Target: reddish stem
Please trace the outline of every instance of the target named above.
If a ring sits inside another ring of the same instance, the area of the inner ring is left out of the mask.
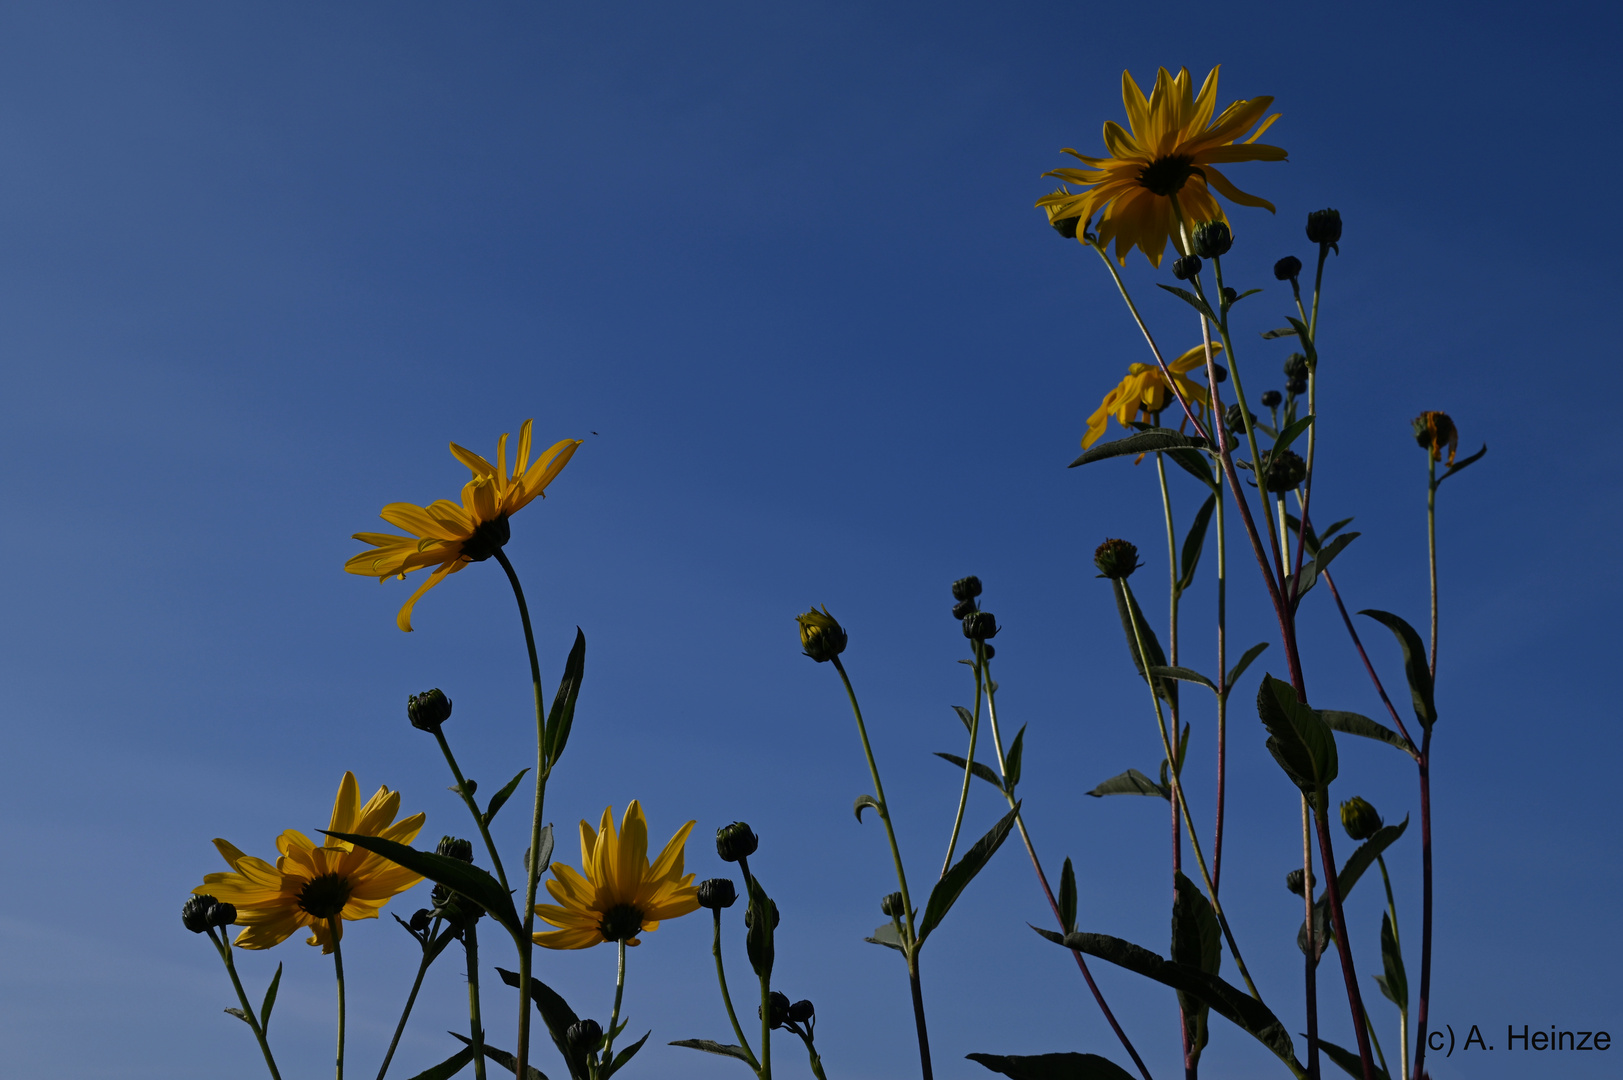
[[[1323,871],[1326,877],[1325,894],[1328,901],[1341,966],[1356,1033],[1364,1080],[1374,1080],[1375,1068],[1366,1025],[1363,1021],[1365,1013],[1358,985],[1340,896],[1327,813],[1324,803],[1327,792],[1322,786],[1315,800],[1315,817]]]
[[[1418,1039],[1413,1077],[1424,1078],[1423,1067],[1426,1045],[1433,938],[1433,881],[1429,761],[1429,746],[1431,734],[1429,728],[1424,734],[1418,761],[1422,836],[1422,959],[1420,989],[1417,1016]]]

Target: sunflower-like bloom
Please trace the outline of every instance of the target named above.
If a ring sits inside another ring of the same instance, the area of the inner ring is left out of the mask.
[[[221,838],[213,843],[234,872],[208,874],[194,893],[211,895],[236,907],[242,930],[235,943],[246,949],[267,949],[280,943],[303,926],[313,934],[306,942],[330,953],[343,930],[331,919],[352,920],[375,918],[391,898],[422,881],[421,877],[386,859],[330,836],[320,847],[298,830],[287,829],[276,840],[280,855],[275,866],[246,854]],[[396,823],[400,795],[382,786],[363,807],[354,773],[344,773],[331,816],[330,831],[377,837],[410,844],[425,822],[421,812]]]
[[[640,805],[635,799],[627,806],[619,835],[615,832],[612,807],[606,808],[595,832],[584,819],[580,824],[583,873],[563,863],[552,863],[553,878],[545,886],[558,905],[535,905],[535,913],[559,930],[533,934],[534,943],[553,949],[583,949],[605,942],[623,941],[628,945],[638,945],[638,933],[657,930],[660,921],[690,913],[700,906],[693,874],[683,874],[685,841],[696,822],[690,821],[677,831],[651,866],[648,860],[647,826]]]
[[[451,453],[472,471],[473,477],[462,489],[460,506],[448,500],[438,500],[425,507],[407,503],[390,503],[379,514],[386,521],[412,534],[356,533],[353,538],[374,546],[352,557],[345,564],[345,571],[385,579],[403,578],[414,569],[439,564],[399,611],[396,623],[402,631],[411,632],[411,613],[417,600],[446,577],[473,562],[489,559],[509,538],[508,518],[540,495],[571,459],[581,440],[560,440],[530,463],[532,420],[526,420],[521,428],[513,471],[508,473],[506,455],[507,433],[499,438],[496,464],[452,442]]]
[[[1175,400],[1159,367],[1153,364],[1131,363],[1127,376],[1105,396],[1098,410],[1089,417],[1087,430],[1080,445],[1087,450],[1105,431],[1112,414],[1123,427],[1129,426],[1142,411],[1148,414],[1159,413]],[[1169,364],[1168,368],[1184,397],[1198,416],[1204,415],[1207,393],[1205,387],[1188,379],[1186,373],[1205,364],[1205,347],[1203,343],[1190,349]],[[1211,347],[1215,356],[1222,351],[1222,345],[1214,342]]]
[[[1237,204],[1275,210],[1271,203],[1238,190],[1215,165],[1256,160],[1285,160],[1286,150],[1255,142],[1280,114],[1262,118],[1274,99],[1268,96],[1234,102],[1214,119],[1219,68],[1212,69],[1197,96],[1187,68],[1174,77],[1162,68],[1148,100],[1128,72],[1123,72],[1123,98],[1130,130],[1107,121],[1102,135],[1110,157],[1089,157],[1069,148],[1064,150],[1089,168],[1060,168],[1045,174],[1086,188],[1076,193],[1064,189],[1043,197],[1036,204],[1048,210],[1050,222],[1074,216],[1088,222],[1098,217],[1097,239],[1102,248],[1115,239],[1117,260],[1122,264],[1136,245],[1157,268],[1170,235],[1181,252],[1174,198],[1187,225],[1226,218],[1211,189]],[[1255,125],[1257,129],[1243,142],[1236,142]]]

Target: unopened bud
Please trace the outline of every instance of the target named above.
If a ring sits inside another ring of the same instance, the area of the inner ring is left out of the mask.
[[[962,621],[964,637],[974,640],[984,641],[994,637],[1000,629],[992,613],[984,611],[976,611],[965,616]]]
[[[1270,492],[1280,493],[1295,490],[1307,476],[1307,464],[1295,451],[1286,450],[1281,453],[1268,455],[1265,476],[1265,488]]]
[[[182,922],[186,929],[196,934],[202,933],[211,925],[210,912],[217,902],[213,896],[205,894],[191,896],[182,906]]]
[[[1301,260],[1294,256],[1286,256],[1275,263],[1273,271],[1276,279],[1280,281],[1293,280],[1298,277],[1302,269]]]
[[[838,622],[827,612],[826,607],[819,611],[815,609],[795,617],[799,627],[800,639],[805,655],[820,663],[830,661],[843,652],[847,644],[847,635]]]
[[[1176,260],[1173,265],[1174,276],[1179,280],[1190,280],[1199,274],[1202,268],[1201,259],[1196,255],[1186,255]]]
[[[1232,246],[1232,233],[1226,222],[1215,220],[1197,223],[1192,236],[1194,254],[1203,258],[1218,258],[1227,253]]]
[[[1225,423],[1229,430],[1238,433],[1243,433],[1245,429],[1245,417],[1249,416],[1251,423],[1255,424],[1256,416],[1248,411],[1243,414],[1238,403],[1229,405],[1225,413]]]
[[[1309,373],[1309,366],[1305,355],[1298,351],[1289,355],[1286,359],[1283,366],[1283,372],[1288,379],[1305,378]]]
[[[471,841],[448,836],[443,836],[436,849],[436,854],[467,863],[473,863],[473,847]]]
[[[788,1020],[794,1023],[804,1024],[815,1016],[815,1009],[813,1004],[810,1000],[802,999],[791,1004],[788,1011]]]
[[[952,614],[955,619],[962,620],[976,610],[976,600],[967,598],[955,604],[952,609]]]
[[[982,584],[978,578],[972,575],[953,582],[951,591],[955,600],[960,601],[971,600],[982,594]]]
[[[1303,896],[1303,880],[1304,874],[1303,869],[1297,868],[1287,873],[1285,881],[1286,887],[1290,892],[1298,896]],[[1316,880],[1310,873],[1307,877],[1309,888],[1316,888]]]
[[[431,924],[433,914],[431,910],[424,908],[414,912],[408,923],[408,928],[415,933],[421,934],[427,930]]]
[[[1283,397],[1279,391],[1271,389],[1262,393],[1260,397],[1260,401],[1263,407],[1271,409],[1277,408],[1281,404]]]
[[[770,1028],[775,1029],[782,1027],[789,1018],[791,1004],[786,994],[776,991],[772,991],[769,998],[771,1011],[770,1022]],[[762,1006],[757,1007],[758,1018],[762,1018]]]
[[[1286,384],[1286,391],[1293,396],[1300,396],[1306,393],[1309,387],[1308,379],[1305,376],[1289,379]]]
[[[1138,551],[1135,545],[1123,539],[1108,539],[1096,548],[1094,555],[1094,563],[1102,576],[1116,580],[1125,580],[1141,565],[1138,560]]]
[[[1383,819],[1372,805],[1361,797],[1355,797],[1342,803],[1340,809],[1340,815],[1343,826],[1349,837],[1355,841],[1362,841],[1370,838],[1384,825]]]
[[[419,694],[409,696],[407,709],[409,721],[413,727],[432,733],[437,732],[452,713],[452,702],[440,689],[436,688]]]
[[[746,823],[734,822],[717,830],[716,843],[718,856],[725,862],[735,862],[748,857],[756,851],[758,846],[758,838]]]
[[[604,1034],[598,1022],[589,1018],[575,1022],[566,1029],[565,1040],[570,1049],[579,1054],[589,1054],[598,1049]]]
[[[237,908],[231,903],[216,900],[209,911],[209,924],[216,927],[223,927],[235,924],[238,916]]]
[[[698,901],[702,907],[717,911],[730,907],[736,902],[737,892],[733,880],[726,878],[713,878],[701,882],[698,887]]]
[[[881,906],[882,913],[893,918],[905,918],[905,910],[902,893],[894,892],[887,895],[882,899]]]
[[[1342,224],[1339,211],[1334,209],[1324,209],[1309,213],[1307,222],[1306,234],[1309,241],[1323,245],[1333,245],[1339,242],[1342,232]]]

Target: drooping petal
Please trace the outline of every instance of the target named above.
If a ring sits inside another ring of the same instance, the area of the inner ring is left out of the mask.
[[[465,563],[459,560],[453,560],[443,564],[426,579],[405,603],[397,614],[397,625],[403,632],[412,632],[411,615],[416,602],[428,591],[441,582],[446,576],[459,570]]]

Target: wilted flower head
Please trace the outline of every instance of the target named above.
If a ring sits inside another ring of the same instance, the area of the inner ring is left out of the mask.
[[[1443,449],[1447,448],[1447,464],[1452,465],[1454,461],[1459,439],[1458,431],[1448,414],[1436,411],[1426,411],[1412,421],[1413,431],[1418,445],[1430,453],[1433,461],[1443,461]]]

